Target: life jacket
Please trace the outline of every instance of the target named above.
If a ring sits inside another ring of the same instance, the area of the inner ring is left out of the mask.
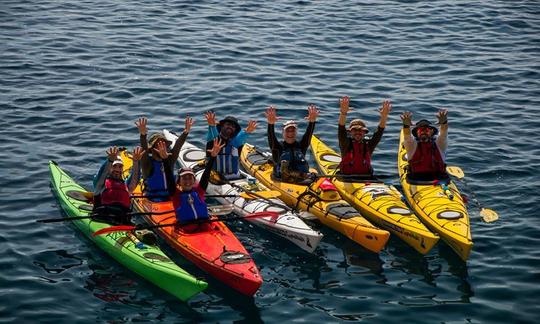
[[[177,221],[183,222],[200,219],[207,219],[209,218],[207,206],[203,199],[202,200],[197,190],[194,189],[190,191],[177,193],[176,197],[173,201]]]
[[[349,139],[350,143],[349,150],[342,158],[340,165],[340,169],[341,173],[345,174],[364,175],[371,175],[373,172],[371,165],[371,154],[369,151],[369,147],[365,141],[358,142],[351,139]]]
[[[411,174],[427,174],[440,175],[445,174],[445,164],[440,151],[434,140],[428,142],[417,142],[417,146],[414,154],[409,160],[409,166]]]
[[[130,194],[127,186],[123,180],[116,179],[109,177],[105,179],[105,188],[99,196],[100,205],[104,206],[113,205],[119,205],[127,209],[131,208],[130,207]]]
[[[294,147],[285,147],[285,148],[280,157],[278,163],[274,167],[274,175],[281,179],[283,170],[281,170],[282,164],[286,165],[289,172],[294,171],[292,172],[309,173],[309,165],[307,162],[298,142],[295,142]]]
[[[232,145],[232,141],[228,141],[227,143],[220,151],[213,166],[213,169],[223,175],[239,175],[239,152],[238,148],[237,148]]]
[[[163,196],[164,199],[159,199],[151,198],[152,201],[162,201],[167,200],[165,197],[169,196],[164,164],[162,161],[157,161],[152,159],[152,172],[150,176],[144,180],[144,190],[147,195],[156,196]]]

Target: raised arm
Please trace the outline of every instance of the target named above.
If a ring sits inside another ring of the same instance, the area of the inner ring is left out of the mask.
[[[126,180],[126,183],[128,187],[129,192],[132,193],[135,189],[140,179],[140,161],[141,159],[144,155],[144,150],[139,146],[133,150],[132,159],[133,157],[133,164],[132,169],[130,175]]]
[[[439,128],[439,135],[437,138],[436,142],[441,151],[444,152],[447,150],[447,145],[448,125],[448,121],[447,116],[448,112],[447,109],[440,109],[436,115],[438,120]]]
[[[309,147],[311,139],[312,136],[314,131],[316,120],[320,112],[317,107],[313,104],[308,105],[308,116],[305,118],[309,121],[308,126],[305,133],[304,134],[300,143],[301,149],[303,154],[306,154],[307,150]]]
[[[403,130],[404,140],[404,145],[407,152],[408,159],[409,158],[411,158],[416,148],[416,142],[411,134],[411,130],[410,128],[412,124],[412,113],[407,111],[405,111],[400,117],[402,121],[403,125],[402,132]]]
[[[149,155],[150,151],[148,147],[147,134],[147,119],[144,117],[140,117],[135,123],[139,131],[140,137],[140,145],[144,151],[143,155],[140,160],[142,170],[144,177],[148,177],[151,170],[151,159]]]
[[[265,115],[267,119],[268,126],[267,127],[267,135],[269,147],[271,150],[273,159],[276,164],[279,159],[281,153],[282,147],[277,138],[275,134],[275,124],[278,119],[277,114],[276,108],[274,106],[270,106],[265,110]]]
[[[217,129],[217,123],[215,119],[215,113],[212,111],[208,111],[204,113],[205,120],[206,119],[208,124],[207,141],[211,141],[215,138],[219,136],[219,133]]]
[[[173,165],[173,167],[176,160],[177,160],[181,149],[186,140],[189,133],[194,123],[194,121],[191,117],[187,116],[185,120],[185,126],[183,131],[179,137],[176,141],[171,151],[171,155],[169,157],[171,165]]]
[[[96,195],[100,194],[105,188],[105,181],[109,174],[112,166],[112,164],[118,155],[119,149],[115,146],[107,149],[106,152],[107,156],[107,160],[103,163],[97,173],[94,177],[93,183],[94,187],[94,194]]]
[[[208,156],[204,171],[199,182],[199,186],[204,190],[206,190],[208,185],[211,172],[213,165],[214,162],[221,149],[225,146],[225,143],[221,143],[219,138],[215,138],[217,139],[214,139],[212,148],[208,150]]]

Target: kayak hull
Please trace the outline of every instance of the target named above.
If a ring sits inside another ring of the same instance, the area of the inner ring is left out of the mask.
[[[439,239],[438,235],[431,232],[408,207],[403,201],[404,197],[394,186],[378,181],[367,181],[359,182],[349,181],[345,178],[333,177],[332,182],[336,187],[343,198],[358,210],[373,223],[397,236],[420,253],[427,254]],[[315,160],[324,174],[333,174],[337,171],[341,158],[339,154],[325,144],[317,136],[312,136],[311,147]]]
[[[84,219],[79,219],[71,221],[80,231],[100,248],[127,268],[181,300],[185,301],[207,288],[207,283],[194,277],[179,267],[156,246],[145,244],[141,247],[136,237],[130,232],[115,232],[94,237],[91,235],[98,230],[111,226],[110,224]],[[67,218],[72,217],[89,215],[92,209],[91,201],[87,201],[81,193],[87,192],[53,162],[49,162],[52,188]]]
[[[253,296],[262,284],[262,278],[256,265],[251,257],[242,244],[223,222],[202,223],[197,228],[187,231],[188,227],[178,228],[173,225],[154,229],[169,245],[201,269],[230,287],[247,296]],[[134,207],[141,212],[151,212],[160,214],[145,216],[145,220],[151,225],[158,225],[173,224],[177,221],[172,202],[153,202],[143,197],[140,184],[134,190],[133,196],[138,197],[133,200]],[[132,163],[131,159],[128,155],[122,154],[125,169],[131,167]]]
[[[421,184],[410,184],[407,178],[408,170],[408,161],[406,152],[403,142],[404,137],[401,131],[398,154],[398,170],[404,194],[409,204],[415,212],[418,217],[433,231],[439,234],[443,241],[447,243],[458,255],[462,260],[466,261],[471,253],[473,243],[471,235],[469,217],[465,204],[458,189],[453,182],[449,180],[443,183]]]
[[[268,158],[268,154],[258,151],[253,145],[245,144],[241,153],[240,160],[247,172],[258,179],[262,184],[273,190],[279,191],[281,195],[280,199],[290,207],[309,212],[318,218],[321,223],[341,233],[371,251],[377,253],[385,246],[390,234],[388,231],[380,229],[374,226],[359,213],[348,203],[340,198],[337,192],[330,192],[331,199],[323,198],[317,186],[321,181],[315,182],[309,186],[309,185],[285,183],[272,178],[272,173],[273,167]]]

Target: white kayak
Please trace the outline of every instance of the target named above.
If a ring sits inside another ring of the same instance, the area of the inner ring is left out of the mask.
[[[257,182],[246,173],[241,170],[242,178],[234,180],[226,180],[226,183],[214,184],[211,180],[207,188],[207,195],[226,195],[235,197],[215,197],[216,200],[225,205],[229,204],[233,204],[235,213],[242,216],[252,213],[267,211],[273,211],[279,213],[278,217],[268,217],[246,218],[250,222],[282,237],[292,242],[301,248],[311,253],[315,250],[323,235],[319,232],[314,230],[310,227],[294,212],[280,200],[276,198],[267,198],[272,196],[269,192],[268,188]],[[204,150],[193,145],[186,141],[183,145],[179,155],[178,161],[182,167],[189,167],[193,169],[199,181],[204,169],[204,161],[206,154]],[[164,130],[163,132],[166,138],[171,141],[173,146],[178,137],[174,133]],[[238,196],[241,192],[253,193],[252,197]]]

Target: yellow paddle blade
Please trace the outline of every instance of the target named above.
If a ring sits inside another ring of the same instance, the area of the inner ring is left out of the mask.
[[[490,223],[495,221],[499,218],[498,214],[494,211],[490,209],[484,208],[483,207],[480,211],[480,214],[485,222]]]
[[[463,171],[460,167],[456,166],[447,166],[446,169],[447,173],[452,176],[457,177],[455,178],[461,179],[465,176]]]
[[[279,198],[281,194],[280,192],[276,191],[264,190],[266,191],[246,192],[242,192],[238,195],[246,199],[259,199],[261,198],[266,199]]]
[[[94,194],[93,192],[83,191],[85,192],[81,192],[84,197],[88,200],[94,199],[93,198]]]

